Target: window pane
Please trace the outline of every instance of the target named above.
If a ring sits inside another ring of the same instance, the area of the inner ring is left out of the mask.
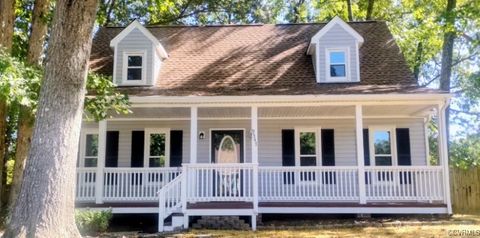
[[[387,154],[387,155],[391,154],[391,143],[390,132],[388,131],[375,131],[374,136],[374,140],[375,154]]]
[[[343,52],[330,52],[330,64],[345,64],[345,53]]]
[[[316,149],[315,151],[316,146],[316,142],[315,133],[313,132],[301,132],[300,135],[300,154],[303,155],[315,155],[316,153]]]
[[[149,158],[149,167],[164,167],[165,165],[165,156],[159,156],[161,157]]]
[[[128,56],[128,66],[142,66],[142,56]]]
[[[345,71],[345,65],[330,65],[330,76],[333,77],[344,77],[346,76]]]
[[[164,156],[165,154],[165,134],[150,134],[150,156]]]
[[[85,167],[96,167],[97,165],[97,158],[85,158],[84,168]]]
[[[87,134],[86,136],[85,155],[86,156],[97,156],[98,154],[98,134]]]
[[[303,166],[316,166],[316,157],[300,157],[300,165]]]
[[[392,164],[392,157],[390,156],[375,156],[375,165],[380,166],[391,166]]]
[[[127,71],[127,80],[142,80],[142,69],[140,68],[129,68]]]

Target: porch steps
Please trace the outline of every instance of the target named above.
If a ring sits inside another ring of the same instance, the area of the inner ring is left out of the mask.
[[[164,231],[172,231],[179,230],[183,229],[184,215],[181,213],[173,213],[173,214],[169,216],[166,220],[168,220],[164,225]]]
[[[202,217],[192,224],[192,228],[197,229],[224,229],[245,230],[249,230],[251,229],[250,224],[249,224],[238,216],[202,216]]]

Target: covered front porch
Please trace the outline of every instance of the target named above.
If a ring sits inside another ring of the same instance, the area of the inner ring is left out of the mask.
[[[219,203],[235,204],[240,202],[248,204],[244,209],[245,214],[310,212],[318,213],[404,213],[403,207],[413,207],[412,213],[451,213],[450,206],[444,118],[442,113],[446,105],[442,97],[414,95],[387,98],[377,96],[337,97],[251,97],[239,99],[219,98],[175,99],[133,98],[133,114],[117,117],[97,123],[84,123],[82,134],[85,142],[81,146],[80,160],[77,175],[76,199],[78,206],[112,207],[114,212],[154,212],[166,217],[175,212],[193,215],[222,213],[205,205],[210,202],[220,208]],[[440,162],[430,165],[426,127],[431,117],[438,115]],[[88,154],[87,134],[98,135],[98,153]],[[159,150],[151,149],[156,142],[162,145]],[[115,140],[107,140],[108,134],[117,135]],[[116,144],[117,150],[112,150],[111,144]],[[84,166],[95,160],[92,167]]]

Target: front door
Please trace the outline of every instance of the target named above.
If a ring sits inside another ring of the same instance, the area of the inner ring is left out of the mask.
[[[212,130],[211,135],[211,153],[212,163],[244,163],[244,151],[243,130]]]
[[[244,149],[243,130],[212,130],[211,135],[211,153],[212,163],[225,164],[244,163]],[[242,195],[243,181],[242,183],[243,173],[241,170],[224,169],[220,167],[213,172],[213,186],[214,196],[223,197],[240,196]]]

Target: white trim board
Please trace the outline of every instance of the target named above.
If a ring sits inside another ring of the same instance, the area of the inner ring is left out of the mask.
[[[259,207],[259,213],[294,214],[447,214],[447,207],[390,207],[386,206],[384,207],[324,207],[320,208],[310,207]]]
[[[328,22],[325,26],[312,37],[308,48],[307,51],[309,54],[311,45],[314,44],[321,38],[336,25],[340,26],[341,27],[348,33],[353,36],[358,43],[359,45],[363,44],[364,40],[364,38],[356,31],[349,25],[339,17],[335,16],[332,20]]]
[[[124,29],[115,37],[110,41],[110,47],[112,47],[116,48],[117,44],[127,36],[132,30],[137,29],[143,34],[152,42],[156,49],[156,53],[162,58],[164,59],[168,58],[168,55],[166,51],[157,38],[147,29],[143,26],[136,20],[135,20],[131,23]]]

